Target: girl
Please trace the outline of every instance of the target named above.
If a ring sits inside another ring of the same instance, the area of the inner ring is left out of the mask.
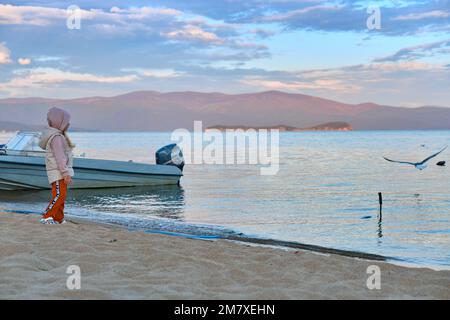
[[[64,207],[68,186],[72,181],[74,174],[73,167],[72,150],[74,146],[66,134],[70,124],[70,114],[63,110],[55,107],[48,110],[47,119],[49,128],[42,132],[39,143],[40,147],[46,151],[45,158],[47,174],[49,182],[52,186],[52,194],[53,198],[44,213],[40,222],[44,224],[58,224],[65,223],[64,216]]]

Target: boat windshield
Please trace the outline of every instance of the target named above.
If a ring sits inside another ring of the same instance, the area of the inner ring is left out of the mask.
[[[6,145],[6,150],[23,151],[44,151],[38,146],[40,135],[40,133],[36,132],[18,132]]]

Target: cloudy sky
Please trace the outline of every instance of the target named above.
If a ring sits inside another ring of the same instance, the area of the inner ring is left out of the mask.
[[[276,90],[314,95],[351,103],[372,102],[383,104],[413,107],[423,105],[438,105],[450,107],[450,0],[422,1],[370,1],[272,0],[228,0],[76,1],[3,1],[0,5],[0,98],[33,96],[65,98],[92,96],[110,96],[136,90],[177,91],[192,91],[237,93]],[[67,8],[74,4],[81,9]]]

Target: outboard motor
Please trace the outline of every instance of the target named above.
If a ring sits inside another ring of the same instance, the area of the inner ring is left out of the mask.
[[[166,146],[165,146],[156,151],[156,163],[160,165],[170,165],[178,167],[182,172],[183,169],[185,164],[183,154],[181,148],[176,144],[171,144]]]

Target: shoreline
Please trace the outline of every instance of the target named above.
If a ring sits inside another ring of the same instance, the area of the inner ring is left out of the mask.
[[[170,230],[148,229],[136,227],[130,227],[118,224],[92,220],[87,218],[77,217],[66,215],[66,219],[71,219],[72,222],[77,221],[81,223],[91,224],[114,228],[121,228],[129,231],[138,232],[142,232],[150,234],[158,234],[203,240],[226,240],[241,243],[244,245],[250,244],[255,245],[266,246],[283,249],[296,249],[325,254],[334,254],[342,256],[375,261],[395,261],[402,262],[402,260],[397,258],[359,251],[349,250],[334,248],[311,244],[276,239],[264,237],[252,237],[236,231],[235,235],[221,235],[207,234],[203,235],[192,233],[179,232]],[[29,211],[23,211],[5,210],[5,213],[10,213],[30,215],[39,215],[39,212]],[[211,228],[220,228],[220,226],[196,224],[190,226],[199,226]],[[418,266],[422,268],[427,266]],[[447,269],[450,270],[450,265]],[[230,231],[235,231],[230,229]]]
[[[256,236],[258,235],[250,236],[232,229],[224,229],[229,231],[223,234],[216,234],[211,231],[215,228],[221,230],[225,230],[220,226],[205,224],[187,224],[190,226],[194,226],[203,228],[207,228],[206,233],[204,234],[191,233],[169,228],[157,229],[138,227],[131,227],[118,223],[96,220],[88,218],[70,215],[65,218],[76,224],[81,224],[97,225],[109,228],[120,229],[130,232],[142,232],[147,234],[166,235],[172,237],[176,237],[203,240],[220,240],[233,242],[242,245],[246,245],[275,248],[281,250],[303,250],[314,253],[321,254],[330,254],[375,262],[379,261],[403,267],[417,269],[425,268],[436,271],[450,271],[450,266],[437,264],[436,265],[412,262],[398,258],[379,254],[347,249],[342,249],[293,241],[288,241],[265,237],[264,235]],[[11,214],[30,215],[35,216],[41,213],[37,211],[4,209],[0,209],[0,214]]]
[[[319,254],[331,254],[370,261],[380,261],[407,268],[419,269],[424,268],[436,271],[450,271],[450,265],[430,264],[411,262],[400,258],[392,257],[374,253],[370,253],[361,251],[335,248],[293,241],[282,240],[260,236],[249,236],[243,233],[228,229],[235,234],[216,234],[210,232],[215,227],[222,229],[221,226],[197,224],[191,225],[210,229],[204,234],[200,234],[185,232],[173,229],[149,229],[137,227],[131,227],[116,223],[94,220],[88,218],[69,215],[66,215],[66,220],[70,220],[74,223],[79,223],[103,226],[109,228],[116,228],[132,232],[142,232],[148,234],[165,235],[173,237],[177,237],[202,240],[221,240],[233,242],[243,245],[249,245],[265,247],[269,247],[282,250],[303,250]],[[18,210],[10,210],[0,209],[0,214],[40,215],[38,211]]]
[[[135,232],[142,232],[150,234],[159,234],[178,237],[202,240],[223,240],[241,243],[244,245],[256,245],[265,246],[283,249],[303,250],[323,254],[333,254],[348,257],[363,259],[371,261],[397,261],[401,262],[401,259],[375,254],[358,251],[339,249],[292,241],[287,241],[270,238],[260,237],[252,237],[236,232],[236,235],[202,235],[172,231],[153,229],[130,228],[126,226],[112,223],[108,223],[75,217],[68,217],[74,221],[103,225],[107,227],[118,228],[123,228]],[[219,226],[212,226],[208,225],[208,227],[214,228],[215,227],[219,228]],[[450,265],[448,269],[450,272]]]
[[[283,250],[266,245],[237,243],[231,240],[215,239],[194,239],[136,231],[130,232],[119,226],[113,226],[69,217],[66,224],[58,226],[41,226],[36,215],[0,213],[0,221],[2,248],[0,252],[0,298],[5,299],[318,299],[450,299],[450,271],[436,271],[426,268],[406,268],[386,262],[347,257],[329,253],[319,253],[293,248]],[[81,270],[81,290],[67,290],[66,285],[68,265],[79,265]],[[366,283],[369,276],[367,267],[377,265],[381,271],[381,290],[369,290]]]

